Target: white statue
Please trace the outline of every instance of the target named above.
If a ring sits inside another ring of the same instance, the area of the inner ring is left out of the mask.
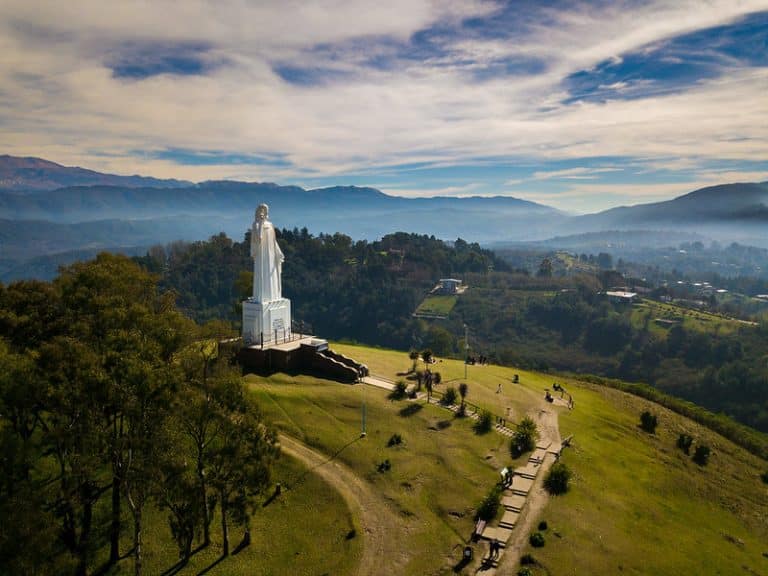
[[[253,297],[257,302],[269,302],[281,299],[281,275],[284,256],[277,242],[274,227],[268,219],[268,205],[260,204],[256,210],[254,222],[251,231],[251,256],[254,260]]]

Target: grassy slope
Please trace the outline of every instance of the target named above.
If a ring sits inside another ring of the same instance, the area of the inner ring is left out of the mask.
[[[645,299],[642,303],[633,307],[631,318],[634,326],[639,329],[648,317],[648,326],[650,330],[658,335],[665,335],[669,329],[655,324],[654,320],[657,318],[675,320],[680,320],[684,328],[688,330],[724,334],[731,334],[745,325],[741,322],[702,310],[693,310],[669,303],[663,303]]]
[[[576,474],[570,494],[551,500],[545,515],[551,526],[547,546],[541,551],[530,551],[554,574],[739,574],[745,565],[758,574],[768,574],[768,543],[768,489],[758,476],[768,465],[725,439],[684,418],[647,401],[617,391],[559,379],[575,397],[576,410],[560,412],[561,435],[575,434],[575,447],[565,453],[564,459]],[[501,414],[509,405],[518,415],[543,388],[552,385],[550,376],[493,366],[469,366],[470,399]],[[336,345],[336,349],[368,363],[373,373],[395,377],[396,368],[408,365],[406,353]],[[700,468],[674,446],[679,432],[686,432],[708,444],[714,450],[708,467]],[[654,437],[638,429],[639,414],[647,408],[658,414],[661,423]],[[446,360],[433,366],[448,380],[459,380],[465,368],[461,362]],[[511,385],[509,378],[519,372],[522,386]],[[502,395],[495,394],[498,382],[504,382]],[[556,530],[562,538],[551,535]],[[744,543],[735,544],[728,537]]]
[[[456,304],[458,296],[452,295],[430,295],[425,298],[418,307],[416,311],[417,313],[426,314],[432,314],[446,316],[450,313]]]
[[[265,413],[279,428],[330,455],[334,454],[388,500],[401,519],[403,530],[391,537],[403,539],[403,561],[409,574],[427,574],[450,569],[458,560],[457,545],[462,545],[472,530],[474,509],[496,480],[498,468],[507,457],[506,445],[497,434],[474,435],[469,421],[453,418],[450,412],[434,406],[424,406],[409,415],[407,408],[420,405],[405,401],[394,402],[387,399],[387,391],[376,388],[344,385],[301,376],[295,377],[278,374],[266,379],[253,376],[247,378]],[[364,392],[367,411],[367,438],[358,441],[361,427],[361,403]],[[402,435],[403,446],[388,449],[385,444],[395,432]],[[392,467],[389,472],[378,473],[375,466],[386,459],[390,460]],[[398,354],[401,365],[409,362],[406,354]]]
[[[248,576],[283,574],[354,574],[362,549],[361,538],[346,539],[347,534],[357,525],[340,494],[315,474],[307,472],[302,464],[284,455],[278,462],[273,472],[274,479],[290,489],[266,507],[260,507],[252,520],[252,542],[250,546],[217,564],[206,573],[211,575]],[[177,548],[170,535],[167,522],[167,513],[149,508],[145,513],[144,552],[144,574],[160,574],[172,567],[178,559]],[[215,563],[221,555],[220,520],[217,514],[212,525],[212,545],[194,555],[189,564],[176,574],[193,576]],[[238,545],[242,536],[242,529],[230,528],[230,541],[232,550]],[[119,565],[120,573],[132,572],[132,559],[127,558]],[[130,549],[130,537],[126,534],[123,545],[124,550]],[[126,518],[127,532],[131,530],[130,520]]]

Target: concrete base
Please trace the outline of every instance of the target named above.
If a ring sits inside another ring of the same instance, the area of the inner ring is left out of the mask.
[[[327,341],[308,336],[272,345],[263,346],[257,345],[240,348],[237,358],[245,373],[254,373],[266,375],[279,372],[310,374],[347,383],[357,382],[360,377],[367,375],[367,367],[328,348]]]
[[[252,297],[242,303],[242,338],[245,346],[257,345],[261,346],[291,340],[291,305],[290,300],[284,298],[268,302],[259,302]]]

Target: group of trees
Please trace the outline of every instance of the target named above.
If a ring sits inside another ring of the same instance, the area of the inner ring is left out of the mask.
[[[294,320],[303,322],[306,328],[329,338],[346,339],[404,349],[429,347],[443,355],[453,352],[454,342],[450,334],[440,327],[415,319],[411,315],[425,295],[440,278],[448,275],[487,274],[489,269],[505,271],[510,266],[476,244],[457,239],[452,246],[431,236],[401,233],[388,235],[377,241],[354,241],[344,234],[314,236],[305,229],[277,230],[278,241],[285,256],[282,283],[283,294],[292,300]],[[242,242],[236,242],[221,234],[203,242],[155,247],[138,260],[143,266],[161,275],[161,286],[178,292],[180,308],[198,321],[205,321],[215,318],[240,322],[240,302],[251,294],[251,268],[249,232]]]
[[[216,356],[216,348],[202,330],[176,310],[173,294],[159,289],[156,278],[125,257],[103,254],[94,261],[67,266],[53,283],[22,282],[0,287],[0,425],[0,519],[0,573],[17,574],[47,573],[84,575],[104,566],[96,566],[99,549],[107,545],[106,565],[115,565],[127,552],[133,557],[135,574],[142,573],[145,513],[149,506],[168,511],[169,527],[183,560],[189,558],[197,533],[203,533],[202,545],[208,544],[215,509],[220,518],[224,553],[228,553],[228,527],[235,524],[247,527],[249,512],[259,492],[268,484],[270,465],[278,453],[275,435],[264,423],[244,392],[239,374]]]
[[[615,271],[597,268],[611,266],[607,253],[579,259],[591,265],[570,276],[535,274],[516,269],[480,246],[457,240],[452,246],[433,237],[396,233],[373,242],[354,241],[342,234],[314,236],[306,230],[280,230],[279,241],[286,258],[283,270],[283,293],[292,300],[294,318],[305,323],[305,330],[328,337],[404,349],[428,347],[441,356],[462,355],[464,326],[469,326],[471,347],[498,362],[544,370],[555,369],[645,382],[764,431],[768,430],[768,365],[759,361],[768,345],[768,329],[745,326],[739,330],[708,334],[678,326],[665,334],[653,329],[651,316],[642,324],[632,319],[632,307],[612,305],[597,293],[623,279]],[[240,322],[239,302],[251,292],[249,239],[236,243],[222,234],[207,241],[152,249],[140,262],[149,269],[161,274],[161,286],[177,291],[181,308],[199,321],[218,317]],[[469,286],[446,321],[428,322],[410,315],[438,278],[458,274]],[[529,254],[527,259],[540,264],[541,254]]]

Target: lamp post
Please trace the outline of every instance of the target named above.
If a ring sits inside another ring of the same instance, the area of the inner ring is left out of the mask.
[[[362,438],[366,437],[366,415],[365,392],[364,394],[365,388],[365,383],[361,381],[361,393],[362,397],[361,414],[361,432],[360,437]]]
[[[465,370],[464,379],[467,380],[467,370],[469,354],[469,350],[468,331],[468,327],[466,323],[464,323],[465,349]]]

